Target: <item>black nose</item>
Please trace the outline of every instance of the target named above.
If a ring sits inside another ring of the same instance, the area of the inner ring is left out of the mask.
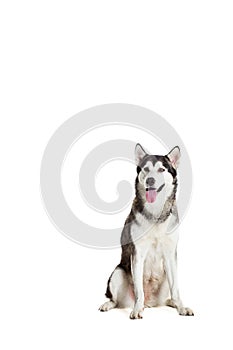
[[[147,177],[146,184],[149,186],[153,186],[155,183],[155,179],[153,177],[149,177],[148,179]]]

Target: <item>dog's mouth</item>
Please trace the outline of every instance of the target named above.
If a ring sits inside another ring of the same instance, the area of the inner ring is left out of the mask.
[[[157,198],[157,194],[162,190],[165,185],[164,183],[163,185],[162,185],[157,189],[153,187],[150,187],[146,188],[146,199],[148,203],[152,203],[155,202],[156,198]]]

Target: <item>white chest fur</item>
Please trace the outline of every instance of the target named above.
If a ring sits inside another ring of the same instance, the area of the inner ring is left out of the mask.
[[[165,222],[161,223],[154,223],[148,220],[146,217],[139,213],[137,213],[136,218],[136,222],[132,224],[131,229],[131,235],[135,244],[139,240],[143,240],[150,241],[150,243],[154,243],[154,241],[163,240],[163,239],[167,239],[168,236],[172,236],[170,238],[174,237],[174,234],[170,235],[170,225],[174,220],[173,215],[170,216]]]
[[[133,224],[131,228],[131,234],[136,250],[138,257],[144,261],[144,274],[143,272],[144,281],[154,279],[159,279],[163,277],[164,271],[163,261],[165,256],[175,251],[177,243],[178,237],[178,230],[175,231],[170,234],[168,233],[169,229],[170,220],[173,220],[172,216],[167,219],[164,223],[154,224],[149,221],[142,215],[139,212],[136,217],[136,223]]]

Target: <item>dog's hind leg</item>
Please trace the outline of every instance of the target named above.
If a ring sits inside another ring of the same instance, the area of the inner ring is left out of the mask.
[[[110,300],[101,305],[99,309],[101,311],[108,311],[114,308],[120,308],[131,307],[131,306],[133,302],[132,297],[132,292],[130,295],[130,288],[127,276],[125,272],[122,268],[118,267],[113,271],[113,272],[108,281],[107,290],[105,296],[110,299]]]
[[[100,306],[99,310],[103,312],[108,311],[116,307],[117,304],[113,301],[110,300],[110,301],[105,302],[104,304]]]

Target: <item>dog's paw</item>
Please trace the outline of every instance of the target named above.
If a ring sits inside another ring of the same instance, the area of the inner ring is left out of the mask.
[[[116,303],[115,303],[112,301],[108,301],[106,302],[100,306],[99,311],[104,312],[108,311],[116,307]]]
[[[166,306],[172,307],[175,308],[177,307],[176,303],[171,299],[168,299],[166,302]]]
[[[131,312],[130,317],[130,319],[142,319],[143,317],[143,309],[135,309]]]
[[[194,312],[189,308],[185,307],[181,307],[177,309],[179,310],[178,311],[179,315],[186,316],[194,316]]]
[[[183,307],[181,301],[177,302],[171,299],[169,299],[166,301],[166,305],[170,307],[176,308],[179,314],[179,315],[186,316],[194,316],[194,312],[189,308],[185,307]]]

